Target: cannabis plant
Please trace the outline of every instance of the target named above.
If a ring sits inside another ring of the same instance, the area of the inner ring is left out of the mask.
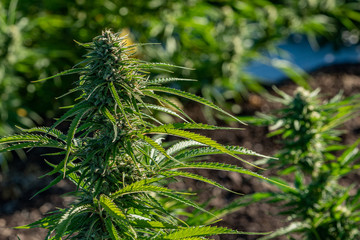
[[[337,143],[342,139],[340,137],[343,132],[338,128],[344,123],[359,114],[359,95],[343,99],[342,94],[340,93],[325,103],[319,95],[320,88],[313,91],[307,90],[302,87],[298,87],[293,97],[276,88],[273,89],[278,93],[280,97],[269,96],[269,100],[280,103],[285,107],[281,109],[274,115],[262,115],[262,117],[271,130],[269,137],[280,135],[282,139],[281,143],[283,146],[281,150],[276,156],[279,159],[269,159],[268,163],[273,167],[281,168],[285,174],[296,170],[316,176],[322,166],[327,161],[336,158],[332,153],[335,147],[329,147],[335,145],[341,149]]]
[[[22,134],[0,138],[1,152],[24,148],[45,147],[60,149],[54,155],[62,155],[63,159],[58,163],[47,162],[54,169],[47,174],[56,176],[48,186],[38,192],[42,192],[66,178],[72,181],[78,187],[74,193],[76,200],[67,209],[60,209],[40,220],[23,228],[41,227],[49,230],[46,239],[203,239],[207,236],[221,234],[239,234],[243,232],[210,225],[215,220],[206,224],[188,221],[191,214],[179,214],[162,204],[166,201],[175,201],[203,212],[208,212],[189,198],[187,191],[176,191],[167,187],[168,183],[180,177],[189,178],[205,182],[225,190],[229,190],[222,185],[195,173],[185,171],[189,169],[208,169],[238,172],[271,181],[256,173],[238,166],[216,162],[199,161],[210,155],[227,154],[247,164],[255,166],[238,155],[263,156],[242,147],[222,145],[207,137],[196,133],[196,129],[207,130],[224,129],[216,126],[195,123],[184,111],[166,97],[162,93],[183,97],[205,105],[224,114],[230,115],[210,102],[195,95],[161,85],[175,81],[188,81],[188,79],[163,77],[153,78],[149,71],[155,70],[160,71],[174,66],[162,63],[150,63],[132,58],[136,46],[126,44],[126,38],[107,30],[90,43],[80,44],[90,50],[84,60],[75,67],[52,77],[78,73],[80,77],[68,94],[78,93],[75,104],[67,107],[69,109],[50,127],[39,127],[23,130]],[[184,122],[169,124],[164,124],[156,117],[155,112],[162,112],[176,117]],[[55,127],[69,121],[69,128],[66,134]]]
[[[281,97],[272,97],[271,99],[285,105],[276,115],[262,115],[272,131],[269,136],[281,135],[283,148],[276,155],[277,159],[268,161],[271,167],[275,167],[281,170],[282,174],[294,173],[295,179],[294,183],[295,189],[281,188],[282,192],[274,193],[264,193],[262,197],[283,203],[281,213],[287,216],[290,221],[289,226],[278,230],[262,239],[270,239],[281,235],[285,235],[292,239],[292,233],[299,233],[303,239],[314,240],[327,239],[331,240],[360,239],[360,203],[360,190],[354,186],[342,186],[341,179],[360,167],[359,161],[360,157],[359,147],[360,139],[350,146],[344,145],[340,142],[342,140],[340,126],[352,118],[359,115],[359,95],[343,99],[340,93],[328,101],[322,101],[318,90],[310,91],[300,87],[295,92],[293,97],[277,89],[275,90]]]

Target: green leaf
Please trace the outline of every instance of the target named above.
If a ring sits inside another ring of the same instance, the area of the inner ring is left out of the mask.
[[[201,169],[220,170],[234,172],[240,173],[256,177],[264,180],[270,182],[292,189],[291,187],[273,180],[251,171],[234,165],[228,164],[219,163],[207,162],[203,162],[199,163],[187,163],[186,165],[178,166],[173,167],[166,170],[185,169]]]
[[[54,140],[45,136],[34,134],[19,134],[17,135],[16,135],[5,137],[0,138],[0,144],[7,144],[25,142],[31,142],[48,143],[54,141]]]
[[[3,152],[12,151],[12,150],[28,148],[37,147],[45,147],[62,149],[66,149],[66,146],[63,144],[55,140],[52,140],[48,142],[29,142],[25,143],[13,144],[9,146],[4,147],[0,147],[0,153]]]
[[[344,151],[338,159],[342,166],[347,166],[351,164],[354,161],[358,159],[359,153],[358,145],[360,144],[360,137],[358,140],[354,142],[351,146],[346,149],[346,151]]]
[[[55,166],[53,170],[47,173],[46,175],[52,175],[56,173],[60,172],[64,173],[63,169],[64,169],[65,162],[65,158],[57,165],[53,165]],[[75,155],[69,162],[71,162],[77,158]],[[66,154],[66,152],[63,153]]]
[[[153,228],[170,229],[178,229],[179,227],[175,225],[163,222],[157,221],[150,221],[138,219],[131,221],[132,225],[133,225],[138,228],[149,228],[149,229]]]
[[[237,234],[258,235],[264,235],[269,233],[261,233],[243,232],[230,229],[224,227],[208,226],[198,226],[196,227],[190,227],[175,231],[172,232],[166,235],[162,235],[163,239],[173,239],[171,240],[177,239],[181,239],[198,236],[209,236],[223,234]]]
[[[186,152],[190,151],[191,146],[192,147],[196,147],[203,146],[205,145],[196,141],[190,140],[186,140],[178,142],[167,149],[167,154],[171,155],[176,154],[176,153],[185,149],[187,150]],[[160,155],[155,159],[160,162],[166,157]]]
[[[52,225],[56,225],[54,224],[57,223],[59,217],[58,214],[52,214],[54,215],[49,215],[43,218],[39,219],[39,220],[26,225],[21,226],[17,226],[13,228],[15,229],[23,229],[40,228],[48,228]]]
[[[156,105],[149,104],[145,104],[147,105],[143,107],[147,107],[145,108],[150,109],[160,111],[171,115],[177,117],[186,122],[188,122],[187,120],[180,115],[168,108]]]
[[[121,220],[125,220],[126,218],[126,217],[122,212],[110,198],[102,194],[100,197],[99,201],[101,205],[109,215],[113,218]]]
[[[114,132],[113,141],[114,143],[117,137],[117,123],[115,118],[106,107],[102,107],[104,108],[101,108],[101,112],[103,113],[105,117],[109,119],[113,126]]]
[[[151,129],[151,131],[155,131],[158,129],[164,130],[165,129],[187,129],[210,130],[241,130],[240,128],[222,127],[211,125],[199,123],[170,123],[172,124],[167,124],[156,127]]]
[[[258,240],[266,240],[273,239],[276,237],[285,235],[289,235],[289,233],[296,232],[301,232],[307,229],[309,229],[311,228],[307,223],[303,222],[292,222],[291,224],[286,227],[281,228],[272,233],[271,234],[261,238]]]
[[[154,92],[148,91],[143,91],[143,94],[157,100],[162,104],[166,104],[177,110],[180,113],[186,117],[190,121],[195,123],[184,111],[175,104],[163,97],[153,93]]]
[[[73,138],[74,138],[76,130],[82,118],[86,112],[85,110],[83,113],[79,114],[75,117],[71,123],[67,136],[66,144],[67,144],[66,152],[64,160],[63,159],[64,164],[63,168],[64,176],[65,178],[66,173],[66,169],[67,163],[71,150]]]
[[[71,223],[72,220],[76,215],[81,213],[85,211],[89,208],[89,205],[81,205],[79,206],[70,208],[64,213],[57,224],[56,228],[56,232],[55,239],[57,240],[61,240],[61,237],[65,235],[67,229]]]
[[[151,85],[152,84],[160,84],[172,82],[181,81],[197,81],[196,79],[192,79],[176,78],[156,78],[158,79],[153,79],[148,81],[147,83]]]
[[[111,81],[110,80],[109,87],[111,92],[114,99],[122,114],[130,128],[132,128],[132,127],[127,117],[127,115],[124,110],[123,104],[122,104],[119,96],[116,90],[113,82]]]
[[[152,134],[157,133],[161,133],[185,138],[199,142],[214,148],[220,151],[225,154],[227,154],[254,167],[258,168],[262,169],[261,168],[239,157],[227,149],[227,148],[213,140],[207,137],[191,132],[180,130],[179,129],[165,128],[157,127],[159,128],[155,128],[147,130],[146,133]]]
[[[85,102],[81,102],[70,109],[64,114],[53,124],[49,130],[49,132],[51,131],[57,126],[64,121],[70,117],[74,115],[79,114],[82,112],[90,110],[92,107],[91,105]]]
[[[244,124],[246,124],[242,122],[237,118],[228,113],[214,104],[207,100],[203,98],[197,96],[190,93],[184,92],[176,89],[158,86],[148,86],[150,87],[146,87],[145,90],[156,91],[163,92],[175,95],[189,99],[195,101],[212,108],[234,119],[238,122]]]
[[[33,83],[40,82],[51,79],[57,77],[65,75],[68,75],[76,73],[80,73],[85,71],[88,69],[80,68],[75,68],[77,69],[72,69],[66,70],[62,72],[52,76],[38,80],[32,82],[35,82]]]
[[[120,240],[119,234],[118,233],[116,229],[111,220],[112,219],[106,218],[105,221],[105,225],[108,232],[112,240]]]
[[[24,132],[30,133],[34,132],[38,132],[53,136],[54,137],[61,139],[61,140],[65,140],[66,137],[64,133],[59,130],[55,129],[52,129],[48,127],[36,127],[28,129],[20,128],[22,127],[17,126],[17,128]]]
[[[183,160],[201,156],[204,156],[218,154],[224,154],[223,152],[215,148],[211,147],[203,147],[201,148],[191,149],[175,156],[176,159]],[[234,154],[237,154],[254,156],[266,158],[270,158],[269,157],[255,152],[244,147],[234,146],[224,146],[226,149]]]
[[[204,240],[204,238],[202,237],[191,237],[187,238],[183,238],[180,240]]]
[[[34,194],[30,199],[32,199],[39,194],[47,190],[58,183],[64,178],[62,177],[64,176],[60,175],[57,177],[48,184],[47,186],[43,188],[39,191]]]
[[[150,185],[145,185],[148,184],[146,181],[139,181],[132,184],[126,186],[120,190],[115,192],[111,194],[111,198],[114,199],[120,197],[124,195],[137,193],[146,192],[173,192],[173,190],[163,187],[156,186]]]
[[[88,48],[92,46],[92,42],[86,43],[82,43],[75,40],[73,41],[77,43],[77,44],[86,48]]]
[[[150,68],[150,69],[156,67],[166,67],[179,68],[184,69],[191,70],[193,69],[182,66],[175,65],[167,63],[157,62],[146,62],[138,60],[140,61],[138,62],[144,63],[138,66],[138,67],[143,69]]]
[[[174,177],[178,176],[192,179],[204,182],[212,185],[224,190],[231,192],[235,194],[240,194],[229,189],[216,182],[212,180],[199,175],[187,172],[175,171],[170,171],[166,172],[160,172],[159,175],[163,175],[169,177]]]
[[[194,202],[183,197],[175,194],[166,192],[158,193],[165,196],[173,199],[177,201],[185,204],[201,211],[215,217],[212,213],[199,206],[199,205]]]
[[[138,134],[138,137],[143,140],[149,144],[161,153],[167,158],[179,163],[179,164],[183,164],[182,163],[173,157],[168,154],[167,153],[165,149],[159,144],[150,138],[144,135],[140,134]]]

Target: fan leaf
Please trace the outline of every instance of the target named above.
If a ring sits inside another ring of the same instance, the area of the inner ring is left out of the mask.
[[[105,221],[105,225],[108,232],[112,240],[119,240],[121,239],[116,229],[111,220],[112,219],[106,218]]]
[[[264,235],[269,233],[260,233],[242,232],[234,230],[229,229],[224,227],[208,226],[200,226],[198,227],[191,227],[171,232],[170,234],[164,235],[163,234],[163,239],[171,239],[173,240],[178,239],[182,239],[191,237],[202,236],[209,236],[223,234],[237,234],[258,235]]]
[[[234,172],[240,173],[256,177],[263,180],[274,183],[281,186],[292,189],[291,187],[276,181],[268,178],[256,173],[251,171],[234,165],[221,163],[205,162],[201,162],[203,163],[189,163],[185,165],[173,167],[171,169],[167,169],[167,170],[190,169],[201,169],[220,170]]]
[[[227,148],[213,140],[209,138],[202,135],[191,132],[180,130],[179,129],[167,128],[158,127],[156,128],[150,129],[145,132],[149,134],[155,134],[153,133],[160,134],[158,133],[165,134],[166,134],[180,137],[185,138],[199,142],[214,148],[220,151],[225,154],[227,154],[254,167],[258,168],[262,169],[261,168],[239,157],[227,149]]]
[[[214,109],[232,118],[238,122],[245,124],[237,118],[232,115],[228,113],[211,102],[205,99],[190,93],[171,88],[159,86],[151,86],[144,88],[147,90],[158,92],[163,92],[174,95],[189,99],[190,100],[197,102]]]

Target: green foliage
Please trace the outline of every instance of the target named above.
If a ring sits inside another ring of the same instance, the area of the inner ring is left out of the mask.
[[[276,44],[294,34],[306,35],[315,47],[325,39],[338,44],[356,44],[360,35],[358,24],[360,20],[358,0],[301,0],[297,1],[285,0],[272,1],[262,0],[230,1],[195,0],[175,1],[153,0],[144,2],[139,0],[131,1],[100,0],[54,1],[44,2],[40,1],[30,2],[20,0],[18,15],[26,17],[29,21],[31,29],[26,29],[26,41],[29,47],[35,49],[39,56],[34,60],[36,66],[42,65],[48,67],[48,71],[40,74],[52,74],[59,69],[65,69],[75,64],[83,52],[79,47],[68,50],[74,39],[85,42],[95,33],[99,33],[103,28],[121,29],[127,27],[132,38],[142,42],[157,42],[162,45],[157,48],[150,49],[143,54],[150,61],[169,61],[192,68],[196,68],[197,72],[182,70],[183,74],[199,80],[197,85],[188,85],[195,91],[201,91],[208,99],[213,98],[216,102],[224,104],[226,99],[241,99],[240,93],[245,96],[248,91],[261,91],[261,86],[253,81],[253,78],[243,71],[248,62],[257,59],[267,62],[263,53],[277,51]],[[32,73],[31,62],[27,61],[27,78],[37,78],[36,74]],[[7,5],[11,0],[5,0],[3,5]],[[51,85],[51,89],[56,90],[55,86]],[[42,97],[46,98],[45,94],[41,92]],[[67,83],[61,83],[66,87]]]
[[[23,15],[19,15],[19,7],[18,0],[12,0],[10,1],[2,1],[0,4],[0,36],[1,38],[0,45],[0,110],[2,113],[0,117],[0,135],[11,133],[13,125],[32,126],[31,119],[39,122],[41,120],[31,109],[29,105],[25,104],[23,93],[34,94],[36,87],[25,79],[32,74],[38,77],[39,66],[38,61],[33,59],[43,60],[40,53],[25,43],[29,40],[27,34],[31,31],[33,26],[28,18]]]
[[[269,136],[281,135],[282,150],[276,154],[277,160],[272,159],[266,162],[272,167],[279,168],[282,174],[294,173],[295,180],[294,184],[296,189],[281,188],[281,192],[265,194],[260,198],[283,203],[281,213],[289,217],[290,225],[260,239],[270,239],[284,235],[291,239],[292,233],[300,234],[303,239],[313,240],[328,239],[340,240],[347,239],[358,239],[360,235],[359,225],[360,204],[359,206],[360,191],[355,185],[343,186],[342,179],[360,167],[359,161],[360,157],[359,147],[360,139],[350,146],[341,144],[341,125],[360,114],[359,95],[354,96],[343,99],[340,93],[328,101],[321,101],[319,90],[309,91],[300,87],[295,92],[293,97],[281,91],[276,89],[280,97],[271,97],[271,99],[285,106],[274,115],[262,115],[262,123],[270,126],[271,132]]]
[[[77,47],[72,48],[73,38],[86,43],[94,33],[100,33],[105,27],[115,29],[127,28],[131,39],[143,42],[156,42],[162,45],[145,51],[140,55],[150,61],[169,61],[198,70],[193,72],[186,69],[178,69],[185,77],[198,79],[199,83],[194,83],[185,86],[192,92],[200,93],[207,99],[211,99],[220,105],[230,107],[226,100],[235,99],[236,103],[250,91],[263,91],[262,87],[242,69],[251,61],[259,60],[273,65],[285,71],[295,80],[299,80],[299,73],[282,62],[268,62],[264,53],[277,51],[276,44],[292,35],[300,34],[308,37],[314,47],[325,39],[338,44],[356,44],[359,38],[359,9],[357,0],[320,0],[310,1],[306,0],[294,1],[285,0],[273,1],[256,0],[236,1],[189,0],[183,1],[166,1],[162,0],[142,1],[89,0],[63,1],[58,0],[46,1],[2,0],[0,4],[0,35],[2,40],[0,44],[0,87],[1,99],[0,136],[11,134],[13,125],[31,126],[31,119],[39,123],[40,119],[34,112],[45,118],[52,118],[59,106],[68,104],[72,100],[68,97],[55,101],[49,92],[56,92],[59,88],[68,89],[75,80],[72,76],[63,77],[61,82],[58,77],[53,81],[45,83],[46,87],[35,86],[31,81],[54,74],[78,63],[84,49]],[[171,83],[175,86],[187,84],[179,81]]]
[[[23,43],[23,33],[28,28],[27,24],[29,22],[27,18],[18,18],[16,15],[17,0],[12,0],[6,8],[1,2],[0,5],[0,87],[0,137],[14,132],[12,127],[15,125],[28,126],[28,127],[33,125],[33,120],[40,121],[40,118],[26,106],[25,107],[20,92],[26,85],[20,74],[24,72],[26,68],[24,62],[37,54],[33,53],[30,53]],[[0,166],[5,173],[7,170],[7,160],[12,157],[8,154],[0,154]],[[32,91],[32,86],[28,88]]]
[[[170,200],[209,214],[206,210],[191,199],[192,193],[168,189],[168,183],[178,177],[190,178],[205,182],[226,190],[222,185],[197,174],[181,171],[188,169],[206,169],[230,171],[246,174],[266,180],[272,181],[258,174],[234,165],[201,161],[205,156],[216,154],[226,154],[253,166],[237,155],[263,156],[247,149],[238,147],[224,146],[207,137],[190,131],[194,129],[211,130],[224,129],[220,127],[194,123],[181,109],[171,110],[167,108],[169,101],[157,93],[160,92],[178,95],[204,104],[226,114],[228,114],[208,101],[194,95],[170,88],[158,86],[164,80],[150,80],[149,70],[172,66],[160,63],[148,63],[131,57],[135,50],[133,45],[128,46],[125,38],[106,30],[91,43],[82,45],[90,49],[82,66],[55,76],[76,72],[81,74],[79,79],[69,93],[78,92],[76,102],[49,128],[34,128],[22,131],[26,133],[0,138],[1,151],[5,151],[27,147],[48,147],[57,148],[64,157],[59,163],[47,163],[54,168],[47,175],[58,175],[48,186],[38,192],[44,191],[64,178],[69,179],[77,185],[76,200],[68,209],[60,209],[53,214],[23,228],[41,227],[49,230],[47,239],[203,239],[207,236],[222,234],[245,234],[247,233],[209,225],[213,222],[191,222],[191,213],[179,213],[168,208],[163,202]],[[155,117],[153,110],[158,110],[187,119],[192,123],[165,124]],[[66,135],[54,128],[66,121],[71,121]],[[155,100],[161,104],[162,108],[153,108]],[[168,141],[168,136],[174,136],[180,140]]]

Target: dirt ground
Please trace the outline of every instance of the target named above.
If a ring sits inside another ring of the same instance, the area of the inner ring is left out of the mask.
[[[43,239],[46,234],[43,230],[36,229],[24,230],[16,230],[11,227],[28,224],[39,219],[46,213],[59,207],[65,206],[73,200],[70,196],[59,196],[74,189],[72,185],[63,180],[53,188],[40,194],[34,198],[30,199],[34,194],[51,181],[51,177],[38,178],[49,170],[38,156],[42,151],[38,150],[32,150],[28,160],[24,161],[18,160],[11,162],[11,172],[6,176],[0,173],[0,240],[14,240],[18,237],[23,240],[34,240]],[[223,218],[219,225],[228,227],[242,231],[255,232],[269,232],[286,225],[286,218],[277,214],[280,210],[276,206],[265,203],[256,203],[249,206],[240,208],[238,211]],[[311,74],[310,83],[312,87],[322,89],[321,93],[327,96],[334,96],[340,89],[344,89],[344,95],[348,96],[360,93],[360,65],[338,65],[317,70]],[[266,138],[269,129],[247,125],[244,130],[221,131],[216,133],[206,132],[207,136],[211,137],[223,144],[243,146],[266,155],[273,155],[280,147],[274,140]],[[202,175],[213,179],[234,191],[246,194],[264,191],[275,191],[276,187],[253,177],[232,173],[208,171],[201,171]],[[175,186],[181,188],[191,188],[199,193],[199,200],[204,201],[210,199],[210,207],[222,207],[240,196],[200,183],[187,180]],[[269,103],[260,96],[252,94],[247,101],[242,104],[242,115],[251,115],[257,112],[266,112],[277,107]],[[356,118],[345,125],[345,129],[349,132],[344,136],[344,143],[351,143],[360,137],[360,119]],[[206,118],[201,113],[200,106],[190,104],[189,114],[198,122],[206,122]],[[257,239],[257,236],[249,236],[245,235],[239,236],[224,235],[220,237],[214,237],[214,239],[223,240]],[[296,86],[288,80],[277,86],[281,89],[289,93],[293,92]],[[360,181],[360,174],[354,174],[343,181],[355,183]],[[212,160],[237,164],[235,160],[225,157]],[[269,176],[274,176],[276,172],[266,171],[262,174]],[[277,238],[281,240],[287,238]]]

